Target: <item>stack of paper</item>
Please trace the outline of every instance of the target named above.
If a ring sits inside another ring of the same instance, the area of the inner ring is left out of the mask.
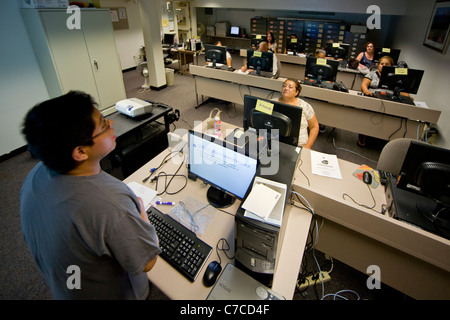
[[[246,199],[241,207],[265,220],[268,218],[281,196],[280,193],[268,187],[261,183],[255,183],[252,188],[251,192]]]

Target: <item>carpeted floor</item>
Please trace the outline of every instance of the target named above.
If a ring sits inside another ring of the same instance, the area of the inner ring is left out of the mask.
[[[0,215],[0,299],[5,300],[51,299],[50,293],[23,240],[20,228],[19,199],[19,192],[22,184],[27,174],[37,161],[25,152],[0,163],[0,198],[1,202]],[[143,78],[134,70],[124,72],[124,81],[128,98],[134,97],[163,103],[181,111],[181,118],[171,129],[179,128],[188,129],[192,127],[195,121],[201,121],[208,117],[212,109],[218,108],[222,111],[221,116],[222,121],[242,126],[243,106],[230,104],[222,101],[211,99],[196,109],[195,84],[192,76],[174,73],[174,85],[159,91],[152,90],[140,93],[140,87],[144,82]],[[313,149],[317,151],[334,154],[343,159],[359,164],[366,164],[372,167],[376,166],[376,161],[385,142],[373,139],[369,140],[365,148],[359,148],[356,144],[358,135],[344,130],[335,130],[326,126],[325,132],[319,135]],[[404,299],[403,295],[383,285],[381,290],[369,290],[366,285],[368,275],[355,270],[334,259],[333,264],[324,257],[323,253],[315,251],[315,255],[323,270],[330,270],[331,281],[324,283],[324,293],[335,293],[341,290],[352,290],[358,293],[361,299],[380,299],[387,298]],[[295,300],[314,300],[322,297],[322,288],[320,283],[310,287],[304,292],[295,294]],[[317,268],[311,251],[306,253],[304,261],[306,267],[305,272],[313,272]],[[153,285],[149,299],[168,299]],[[233,54],[233,66],[237,68],[241,67],[242,59],[237,54]],[[352,299],[357,298],[355,294],[349,293],[348,298]],[[204,63],[201,56],[199,64]]]

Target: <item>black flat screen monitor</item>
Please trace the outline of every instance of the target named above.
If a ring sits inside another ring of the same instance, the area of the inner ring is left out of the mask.
[[[325,48],[327,57],[331,57],[335,59],[347,59],[348,57],[349,50],[350,46],[349,44],[341,43],[327,43]]]
[[[171,34],[165,33],[163,39],[163,44],[169,45],[172,46],[174,45],[175,34]]]
[[[207,193],[208,202],[215,207],[225,207],[233,204],[236,198],[242,200],[244,199],[257,171],[257,159],[238,151],[231,145],[222,140],[200,133],[191,130],[189,133],[189,160],[188,171],[206,183],[211,185]]]
[[[250,127],[256,129],[258,134],[261,129],[267,130],[269,141],[275,139],[279,140],[280,142],[295,146],[298,146],[299,135],[302,116],[302,108],[297,106],[286,104],[276,101],[256,97],[248,95],[244,95],[244,113],[243,126],[244,130],[248,130]],[[278,132],[273,131],[271,130],[278,129]]]
[[[302,53],[305,51],[305,46],[299,39],[293,38],[288,38],[286,42],[286,50],[288,53],[292,52],[293,54]]]
[[[394,49],[386,48],[376,47],[374,53],[374,59],[373,57],[374,63],[378,63],[380,58],[381,58],[384,56],[389,56],[393,59],[394,63],[394,66],[398,62],[401,50],[399,49]]]
[[[307,60],[305,68],[305,78],[313,79],[319,81],[317,82],[324,81],[328,81],[335,82],[336,80],[338,70],[340,63],[340,61],[322,58],[307,57]]]
[[[271,52],[264,52],[253,50],[247,50],[247,67],[250,69],[256,70],[257,74],[260,75],[261,71],[266,72],[272,72],[273,70],[273,53]]]
[[[259,44],[262,42],[267,42],[267,37],[266,35],[254,34],[250,34],[250,39],[252,48],[253,47],[258,48]]]
[[[417,94],[424,72],[423,70],[419,70],[406,68],[399,68],[388,66],[383,66],[379,84],[379,88],[393,90],[397,96],[401,92],[412,94]]]
[[[216,66],[217,63],[226,65],[227,61],[226,60],[226,56],[227,48],[224,46],[219,46],[208,44],[204,44],[205,50],[205,58],[207,62],[211,62],[213,63],[213,67],[217,67]]]

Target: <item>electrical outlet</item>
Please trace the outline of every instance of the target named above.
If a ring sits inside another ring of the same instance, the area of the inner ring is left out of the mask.
[[[324,283],[332,279],[331,278],[327,271],[326,272],[322,271],[321,274],[321,278],[318,278],[319,274],[320,273],[317,273],[314,275],[306,277],[304,282],[300,284],[301,283],[297,283],[297,287],[299,290],[303,290],[310,286],[315,284],[316,283],[321,283],[321,279]]]

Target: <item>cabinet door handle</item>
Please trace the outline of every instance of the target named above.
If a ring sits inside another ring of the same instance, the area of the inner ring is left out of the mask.
[[[99,70],[98,62],[95,60],[94,59],[94,64],[97,70]]]

